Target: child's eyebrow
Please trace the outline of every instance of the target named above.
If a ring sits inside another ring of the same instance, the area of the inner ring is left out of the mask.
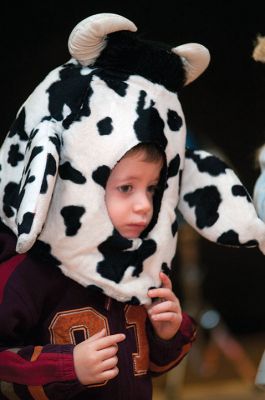
[[[122,181],[127,181],[134,180],[138,179],[138,177],[131,175],[127,175],[129,176],[119,177],[118,176],[117,180]]]

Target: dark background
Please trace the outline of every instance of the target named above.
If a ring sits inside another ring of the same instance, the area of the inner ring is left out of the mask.
[[[3,140],[18,109],[21,105],[50,70],[70,59],[67,47],[68,36],[75,25],[80,21],[90,15],[101,12],[113,12],[131,19],[146,38],[167,42],[173,46],[190,42],[198,42],[206,46],[211,54],[211,64],[200,78],[184,89],[180,96],[188,127],[201,147],[219,155],[229,162],[251,194],[258,171],[255,165],[255,151],[265,140],[265,64],[252,60],[252,53],[257,34],[265,35],[264,1],[241,2],[237,1],[200,1],[196,0],[162,1],[157,5],[150,1],[86,1],[76,0],[72,2],[49,1],[41,2],[21,2],[14,5],[12,1],[3,3],[1,13],[1,128],[0,139]],[[230,249],[218,246],[201,239],[201,261],[205,276],[204,291],[206,298],[221,312],[231,329],[237,332],[252,332],[265,330],[265,258],[257,249]]]

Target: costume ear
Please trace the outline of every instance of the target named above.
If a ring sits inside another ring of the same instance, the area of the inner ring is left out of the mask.
[[[32,131],[26,148],[23,173],[21,178],[17,203],[17,215],[16,219],[17,227],[17,235],[18,237],[16,250],[20,253],[27,252],[31,247],[40,233],[45,222],[57,175],[59,159],[60,139],[56,129],[58,123],[51,120],[44,120]]]
[[[203,236],[209,240],[225,245],[232,246],[242,246],[253,247],[258,245],[263,253],[265,253],[265,225],[258,217],[251,199],[247,191],[233,171],[222,161],[216,157],[204,151],[192,150],[186,150],[185,166],[183,170],[179,205],[179,209],[186,221]]]

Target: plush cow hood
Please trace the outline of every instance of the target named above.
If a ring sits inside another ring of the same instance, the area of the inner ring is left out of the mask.
[[[69,48],[72,58],[65,64],[53,70],[35,90],[20,109],[1,150],[1,219],[17,236],[17,251],[23,253],[32,248],[41,255],[49,254],[50,259],[57,264],[64,274],[85,286],[96,287],[108,295],[120,301],[145,304],[149,302],[147,292],[150,287],[160,287],[159,271],[169,271],[176,250],[177,232],[177,209],[181,211],[188,221],[212,240],[229,245],[263,246],[264,225],[257,217],[248,194],[229,168],[219,160],[204,152],[185,153],[186,130],[184,117],[177,93],[184,85],[193,81],[204,71],[209,62],[209,51],[200,44],[189,44],[170,49],[164,46],[139,39],[134,32],[136,28],[132,22],[116,14],[98,14],[80,22],[70,35]],[[127,151],[142,141],[154,143],[163,150],[166,160],[166,174],[164,190],[156,204],[154,216],[148,231],[140,238],[132,240],[121,237],[114,229],[107,212],[105,202],[105,185],[111,170]],[[220,222],[219,211],[233,210],[236,203],[248,217],[243,228],[240,215]],[[228,205],[219,208],[224,198],[228,198]],[[206,211],[201,213],[204,202]],[[235,192],[229,193],[233,185]]]

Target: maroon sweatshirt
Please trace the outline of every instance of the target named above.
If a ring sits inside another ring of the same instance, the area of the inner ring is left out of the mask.
[[[100,293],[84,287],[63,275],[59,268],[43,258],[39,259],[31,252],[19,255],[15,251],[15,237],[8,229],[1,226],[0,239],[0,369],[0,399],[29,399],[44,400],[48,399],[127,400],[150,400],[152,396],[152,377],[166,372],[177,365],[188,352],[195,337],[194,321],[184,313],[180,329],[173,339],[166,341],[155,336],[144,307],[121,303]],[[108,334],[125,333],[126,339],[119,344],[118,357],[119,374],[113,379],[98,385],[84,386],[77,380],[73,362],[73,350],[74,346],[105,327]]]

